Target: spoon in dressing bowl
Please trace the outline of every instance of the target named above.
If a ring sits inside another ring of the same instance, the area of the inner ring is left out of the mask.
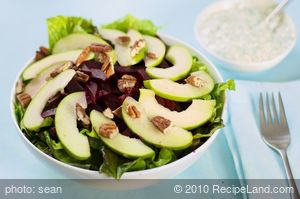
[[[290,0],[282,0],[270,13],[264,20],[262,23],[262,25],[266,25],[267,24],[269,25],[271,29],[275,29],[280,21],[280,19],[281,18],[277,17],[280,13],[281,11],[284,7],[289,1]]]

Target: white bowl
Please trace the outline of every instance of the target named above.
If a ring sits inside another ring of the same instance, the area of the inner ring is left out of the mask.
[[[202,145],[197,149],[193,152],[167,165],[151,169],[140,171],[126,172],[122,177],[122,179],[167,179],[175,176],[183,171],[195,162],[208,148],[218,135],[218,130]],[[25,65],[21,70],[13,86],[11,94],[11,115],[13,119],[15,125],[22,139],[27,147],[36,157],[50,166],[63,171],[63,173],[68,174],[68,177],[75,179],[112,179],[104,174],[99,174],[99,171],[94,171],[83,169],[68,165],[53,158],[44,153],[32,144],[25,136],[20,129],[17,122],[14,111],[13,103],[15,99],[15,86],[22,72],[27,65],[26,63]],[[220,74],[214,65],[203,55],[191,46],[183,42],[165,34],[160,33],[158,34],[168,45],[179,44],[184,46],[188,49],[195,55],[208,65],[210,74],[216,82],[224,82]],[[121,186],[125,186],[125,189],[130,188],[134,188],[144,186],[140,184],[131,184],[131,185],[127,183]],[[109,183],[116,183],[116,181],[112,181],[114,182]],[[32,62],[30,60],[28,63]],[[133,183],[135,181],[130,181]]]
[[[194,32],[195,36],[201,47],[212,55],[220,61],[220,66],[224,67],[228,69],[231,69],[244,72],[257,72],[269,69],[277,65],[291,52],[294,47],[296,43],[296,37],[295,39],[291,45],[280,55],[273,59],[269,61],[259,62],[246,62],[234,60],[227,59],[217,54],[211,50],[204,44],[203,43],[198,33],[198,31],[201,27],[201,25],[205,19],[213,13],[224,9],[229,8],[236,4],[236,1],[230,0],[221,0],[223,1],[218,1],[212,4],[206,8],[197,16],[194,27]],[[285,17],[293,27],[292,27],[296,33],[296,29],[295,25],[293,21],[288,15],[284,14]],[[252,0],[245,0],[244,3],[254,3],[254,1]],[[268,1],[270,2],[265,2],[267,3],[271,3],[274,1]],[[260,2],[255,2],[258,3]]]

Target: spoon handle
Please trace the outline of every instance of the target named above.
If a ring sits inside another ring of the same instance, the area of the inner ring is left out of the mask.
[[[278,15],[278,14],[282,9],[289,1],[290,0],[282,0],[269,15],[265,18],[264,22],[267,23],[277,15]]]

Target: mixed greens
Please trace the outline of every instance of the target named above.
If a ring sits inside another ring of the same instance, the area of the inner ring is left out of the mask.
[[[181,158],[199,147],[218,129],[223,127],[222,114],[226,90],[234,90],[234,81],[230,80],[223,83],[217,83],[210,77],[208,67],[199,58],[194,56],[183,46],[174,45],[168,46],[156,34],[159,27],[154,25],[150,20],[141,20],[129,15],[124,18],[97,28],[91,21],[78,17],[59,16],[48,19],[49,49],[42,47],[37,53],[36,59],[24,71],[16,87],[15,115],[23,133],[38,149],[64,163],[89,170],[95,170],[118,179],[126,172],[149,169],[162,166]]]

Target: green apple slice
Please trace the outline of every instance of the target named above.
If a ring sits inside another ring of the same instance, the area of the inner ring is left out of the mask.
[[[61,66],[65,63],[66,63],[64,60],[63,62],[59,62],[52,65],[45,69],[40,73],[25,86],[24,91],[24,92],[28,94],[33,98],[38,91],[47,83],[47,79],[54,70]]]
[[[148,67],[154,67],[160,64],[162,61],[164,57],[166,51],[166,47],[164,43],[158,38],[152,36],[144,35],[143,35],[147,45],[147,56],[144,57],[145,66]],[[155,57],[151,57],[151,55],[153,56]]]
[[[76,72],[74,70],[70,69],[61,73],[57,76],[51,80],[48,81],[38,92],[34,97],[28,106],[26,110],[24,115],[23,120],[24,127],[30,130],[35,131],[39,130],[39,129],[43,123],[44,119],[41,115],[42,112],[48,100],[56,94],[56,93],[65,88],[65,87],[73,77],[74,76]]]
[[[163,147],[175,150],[181,150],[189,147],[192,143],[193,138],[192,134],[188,131],[176,126],[171,126],[163,133],[155,127],[149,119],[142,105],[131,97],[127,97],[124,101],[122,105],[122,116],[125,122],[132,132],[136,134],[145,141],[158,147]],[[136,118],[132,118],[127,112],[127,109],[129,105],[137,108],[140,113],[140,117]]]
[[[114,121],[111,120],[106,117],[100,112],[94,110],[90,113],[90,117],[92,125],[94,129],[97,133],[102,141],[109,147],[116,152],[121,155],[128,158],[140,158],[138,157],[145,158],[151,157],[154,155],[154,151],[140,140],[135,138],[131,138],[127,136],[125,136],[120,133],[119,134],[118,128],[114,133],[114,134],[111,138],[107,138],[100,135],[98,131],[99,131],[100,127],[104,124],[110,123],[115,124]]]
[[[144,86],[154,91],[156,95],[170,100],[182,102],[190,101],[194,99],[200,98],[203,96],[208,94],[213,90],[214,86],[214,81],[211,77],[210,75],[203,71],[197,71],[190,74],[198,77],[202,80],[202,84],[200,88],[189,84],[188,83],[182,84],[175,82],[172,81],[168,79],[158,79],[148,80],[144,81]]]
[[[166,59],[172,63],[174,65],[168,68],[147,68],[146,71],[148,75],[152,78],[159,79],[169,79],[175,81],[182,79],[187,76],[191,69],[193,61],[192,56],[189,51],[185,48],[184,47],[175,45],[176,46],[171,46],[166,55]]]
[[[61,53],[63,52],[80,49],[84,49],[85,47],[89,46],[93,43],[97,43],[102,44],[109,45],[107,42],[98,36],[90,34],[84,33],[73,33],[59,40],[55,45],[52,51],[53,54]],[[112,58],[114,64],[116,61],[116,55],[114,50],[113,50],[107,54]]]
[[[116,45],[117,44],[116,39],[120,37],[127,36],[127,34],[119,30],[113,29],[99,29],[99,33],[103,39],[104,37],[104,39],[109,41],[114,45]]]
[[[146,89],[140,89],[140,94],[139,101],[143,106],[145,110],[148,117],[152,118],[158,115],[170,120],[174,125],[188,130],[193,129],[200,126],[208,121],[212,116],[214,112],[216,102],[213,100],[204,100],[194,99],[191,104],[186,110],[179,112],[175,111],[171,111],[171,110],[159,104],[155,98],[155,94],[152,90]],[[183,119],[187,117],[189,119]]]
[[[81,54],[82,50],[73,50],[75,51],[70,51],[62,53],[51,55],[44,58],[38,61],[33,63],[26,68],[22,74],[23,80],[29,80],[34,78],[42,71],[52,65],[59,62],[66,61],[70,61],[75,62],[80,54]],[[94,54],[90,54],[90,56],[86,59],[88,60],[94,58]]]
[[[84,160],[88,159],[91,155],[89,143],[88,138],[84,135],[79,133],[77,126],[77,121],[76,104],[78,104],[85,108],[87,107],[86,97],[84,92],[76,92],[66,96],[59,104],[56,111],[55,118],[55,126],[58,137],[65,150],[68,154],[76,159],[80,160]]]
[[[142,34],[135,30],[128,30],[127,34],[118,30],[112,29],[101,29],[100,28],[99,33],[104,39],[108,40],[112,43],[113,43],[115,47],[115,51],[117,55],[117,59],[120,65],[125,67],[134,65],[141,61],[144,57],[147,50],[147,48],[146,43]],[[130,39],[129,43],[127,44],[121,44],[117,42],[119,37],[129,37]],[[136,53],[133,53],[133,47],[137,41],[142,41],[142,45]]]

